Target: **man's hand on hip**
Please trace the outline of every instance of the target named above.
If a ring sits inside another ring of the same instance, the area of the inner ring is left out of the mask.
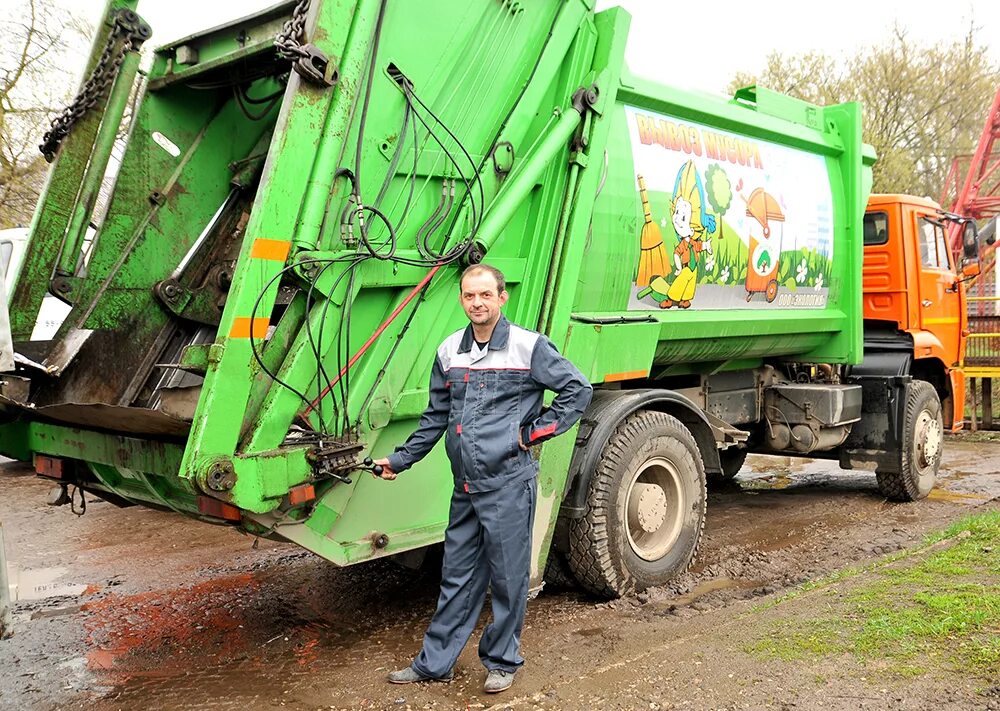
[[[373,476],[387,480],[393,480],[397,478],[397,473],[391,469],[388,458],[384,458],[380,459],[374,460],[374,464],[382,467],[382,474],[376,474],[373,470]]]

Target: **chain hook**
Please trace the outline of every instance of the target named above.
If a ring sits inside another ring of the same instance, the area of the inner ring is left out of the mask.
[[[293,11],[292,17],[286,22],[275,38],[274,42],[278,55],[291,62],[295,72],[308,82],[322,86],[331,87],[335,85],[339,78],[338,70],[325,53],[313,44],[305,42],[305,24],[310,2],[309,0],[300,0]]]
[[[339,73],[337,68],[321,50],[311,44],[303,44],[299,48],[303,55],[293,65],[294,71],[308,81],[328,87],[334,86],[339,78]]]

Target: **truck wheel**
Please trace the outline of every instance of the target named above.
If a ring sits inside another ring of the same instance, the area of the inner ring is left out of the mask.
[[[549,552],[544,573],[545,590],[553,592],[575,590],[579,586],[567,561],[564,553],[552,548]]]
[[[735,477],[742,467],[748,455],[748,450],[744,448],[732,446],[727,449],[718,451],[722,470],[721,474],[715,475],[708,475],[708,484],[719,484],[730,481]]]
[[[703,529],[707,498],[704,467],[697,444],[689,430],[676,418],[657,411],[640,411],[624,419],[615,430],[605,447],[589,485],[587,515],[571,522],[569,562],[577,580],[588,591],[603,596],[614,597],[662,584],[686,570],[696,553]]]
[[[937,393],[931,384],[924,381],[914,380],[909,384],[905,412],[904,435],[900,460],[899,472],[876,472],[879,491],[889,499],[899,501],[913,501],[926,497],[933,487],[940,464],[943,435],[943,421],[940,401]]]

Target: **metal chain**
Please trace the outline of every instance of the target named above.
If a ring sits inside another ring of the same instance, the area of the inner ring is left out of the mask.
[[[80,119],[102,99],[116,78],[127,53],[137,46],[149,33],[148,26],[142,25],[138,28],[130,20],[139,20],[132,12],[126,16],[120,12],[100,57],[93,70],[76,97],[51,123],[50,129],[44,134],[42,144],[38,147],[48,163],[53,161],[61,143],[75,124]],[[124,39],[119,46],[119,41],[124,35]]]
[[[281,58],[291,62],[293,70],[307,81],[318,86],[329,87],[334,86],[340,77],[337,67],[321,49],[305,41],[305,25],[311,0],[299,0],[293,11],[291,18],[283,24],[281,31],[276,35],[274,42],[277,53]]]
[[[292,17],[285,23],[275,38],[274,43],[278,53],[282,58],[292,61],[308,57],[308,53],[302,49],[305,37],[305,24],[310,0],[300,0],[293,11]]]

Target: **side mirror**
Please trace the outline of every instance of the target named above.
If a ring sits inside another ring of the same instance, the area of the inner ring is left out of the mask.
[[[965,223],[963,230],[963,252],[964,260],[973,261],[978,261],[979,255],[979,246],[978,231],[974,222],[971,220]]]
[[[979,261],[977,260],[966,263],[962,267],[961,272],[963,278],[971,278],[977,276],[981,273],[981,269]]]

